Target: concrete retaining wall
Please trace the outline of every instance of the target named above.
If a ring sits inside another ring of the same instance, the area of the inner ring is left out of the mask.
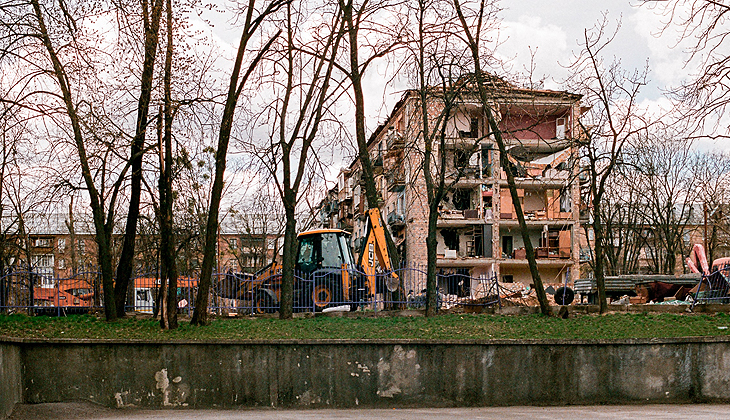
[[[179,343],[87,341],[83,342],[18,340],[1,346],[2,366],[18,364],[19,353],[22,357],[22,401],[30,403],[88,400],[110,406],[173,407],[348,407],[531,405],[660,402],[730,401],[730,339],[695,339],[600,341],[546,341],[424,342],[403,340],[382,342],[347,341],[329,342],[305,341],[208,343]],[[9,368],[2,381],[3,409],[20,398],[13,378],[20,380],[20,368]]]
[[[22,402],[22,395],[21,354],[19,346],[0,342],[0,418],[5,418],[11,413],[16,403]]]

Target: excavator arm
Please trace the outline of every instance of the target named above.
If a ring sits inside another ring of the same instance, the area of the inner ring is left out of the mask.
[[[357,263],[363,270],[367,277],[367,283],[372,297],[376,295],[376,278],[377,268],[380,267],[382,271],[389,274],[385,279],[385,285],[389,291],[394,292],[401,288],[399,276],[394,271],[394,262],[395,258],[393,246],[389,246],[387,239],[385,227],[382,223],[380,212],[378,208],[372,208],[367,211],[367,223],[366,234],[362,245]]]

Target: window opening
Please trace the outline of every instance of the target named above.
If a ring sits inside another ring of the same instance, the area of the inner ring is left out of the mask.
[[[563,189],[565,190],[561,190],[560,197],[560,212],[571,212],[572,202],[571,203],[570,190],[568,189]]]
[[[492,177],[491,152],[491,146],[482,146],[481,151],[481,174],[482,178],[487,178]]]
[[[337,238],[337,235],[333,233],[328,233],[321,236],[322,267],[334,267],[339,268],[343,263]]]
[[[453,205],[456,210],[467,210],[471,208],[471,190],[467,189],[456,189],[453,194]]]
[[[510,257],[513,251],[513,237],[511,236],[503,236],[502,239],[502,247],[503,257]]]
[[[466,168],[469,164],[470,159],[470,155],[467,150],[461,149],[456,149],[454,152],[454,168],[461,169]]]
[[[444,229],[439,231],[444,239],[444,244],[447,249],[459,251],[459,235],[455,230],[451,229]]]

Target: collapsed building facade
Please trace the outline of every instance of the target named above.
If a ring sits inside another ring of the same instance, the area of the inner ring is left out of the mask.
[[[502,91],[492,107],[507,147],[509,166],[516,178],[517,191],[525,216],[531,242],[536,252],[538,268],[545,283],[557,283],[579,277],[580,196],[577,147],[578,121],[581,113],[580,95],[557,91],[521,89],[500,81]],[[456,181],[439,207],[437,265],[440,274],[464,274],[474,279],[495,276],[505,283],[518,282],[529,285],[531,280],[522,237],[496,143],[489,131],[485,111],[475,95],[463,94],[447,121],[445,147],[439,148],[436,143],[435,160],[446,162],[446,182]],[[422,169],[423,145],[419,96],[417,91],[407,91],[396,105],[385,123],[381,124],[369,139],[368,147],[374,167],[376,185],[380,196],[380,209],[394,239],[403,262],[407,265],[425,265],[427,259],[426,238],[428,231],[428,202]],[[360,162],[356,159],[349,167],[340,171],[337,184],[328,194],[319,209],[323,226],[350,230],[353,234],[353,247],[357,253],[365,231],[364,212],[369,208],[364,193]],[[441,114],[444,102],[435,97],[428,103],[429,119]],[[458,293],[467,293],[472,284]]]

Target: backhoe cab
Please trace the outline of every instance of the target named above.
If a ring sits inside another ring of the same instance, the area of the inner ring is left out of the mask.
[[[297,256],[295,266],[295,272],[304,280],[295,290],[300,292],[305,300],[312,303],[315,310],[321,310],[334,304],[351,303],[351,309],[355,309],[357,303],[368,299],[368,291],[361,277],[357,273],[349,243],[349,232],[335,229],[321,229],[299,233],[298,238]]]

